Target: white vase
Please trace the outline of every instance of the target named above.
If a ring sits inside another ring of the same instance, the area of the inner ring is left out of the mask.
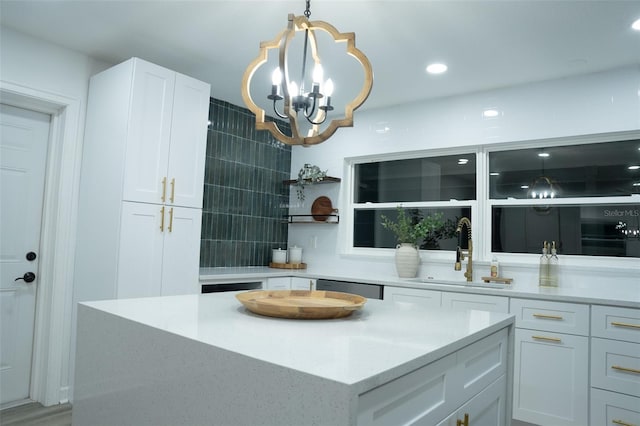
[[[396,246],[395,258],[396,268],[399,278],[412,278],[416,277],[420,261],[420,258],[418,250],[415,246],[409,243],[403,243]]]

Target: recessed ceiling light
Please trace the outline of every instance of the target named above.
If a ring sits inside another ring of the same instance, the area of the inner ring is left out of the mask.
[[[499,115],[499,111],[494,109],[488,109],[483,111],[483,116],[487,118],[490,118],[495,117]]]
[[[529,187],[529,185],[521,185],[520,188],[523,189],[528,189]]]
[[[435,63],[431,64],[426,67],[426,71],[431,74],[440,74],[446,72],[448,68],[447,65],[440,63]]]
[[[542,152],[537,154],[539,155],[537,156],[541,157],[545,157],[545,158],[550,156],[550,154],[546,152]]]
[[[631,165],[633,166],[629,166],[628,169],[631,170],[636,170],[640,169],[640,165]]]
[[[631,28],[637,31],[640,31],[640,19],[638,19],[632,23]]]

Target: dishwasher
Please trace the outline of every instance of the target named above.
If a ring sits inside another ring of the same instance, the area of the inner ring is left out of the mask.
[[[319,290],[335,291],[349,293],[359,295],[371,299],[383,299],[383,286],[374,284],[361,283],[322,279],[317,279],[316,285],[316,289]]]

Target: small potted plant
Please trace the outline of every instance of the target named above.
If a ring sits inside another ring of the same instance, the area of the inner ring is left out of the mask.
[[[305,185],[309,185],[318,182],[322,181],[326,177],[327,171],[322,171],[318,166],[309,164],[305,164],[300,170],[295,184],[297,192],[297,198],[301,201],[305,201],[305,196],[304,191]]]
[[[420,260],[418,247],[428,236],[443,227],[444,223],[442,213],[435,213],[423,217],[417,209],[412,212],[409,216],[406,210],[401,206],[397,206],[397,217],[395,221],[391,220],[383,214],[381,217],[383,227],[393,232],[396,236],[398,244],[396,247],[395,259],[396,267],[399,277],[404,278],[416,277]]]

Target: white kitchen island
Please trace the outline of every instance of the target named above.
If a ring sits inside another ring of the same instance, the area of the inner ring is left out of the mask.
[[[513,316],[492,312],[430,309],[369,299],[363,309],[344,319],[320,320],[293,320],[264,317],[248,312],[235,298],[235,293],[210,294],[106,301],[80,303],[78,311],[78,330],[73,413],[73,425],[227,425],[231,426],[278,425],[399,425],[404,424],[455,425],[467,415],[471,425],[509,425],[511,417],[511,390],[513,363]]]

